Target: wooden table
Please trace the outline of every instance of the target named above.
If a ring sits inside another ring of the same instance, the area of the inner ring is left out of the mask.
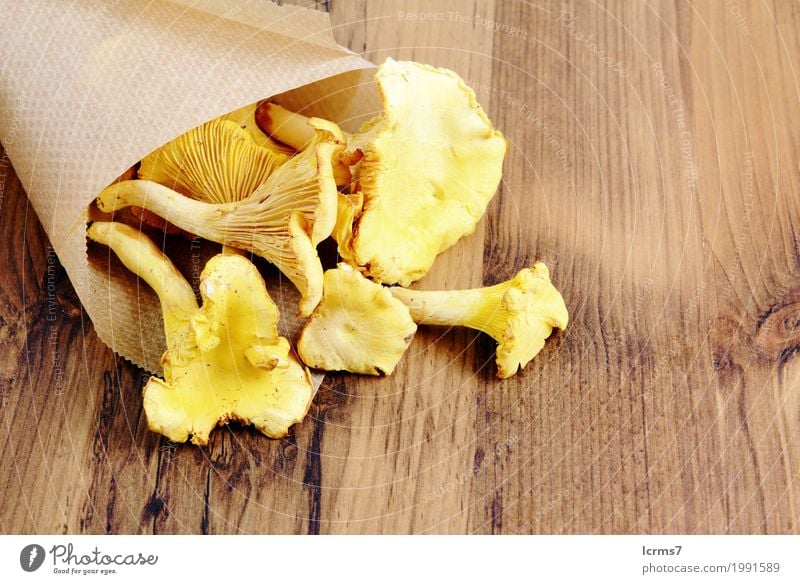
[[[375,2],[328,2],[337,40],[378,63],[388,56],[450,67],[465,77],[510,145],[502,186],[476,233],[443,255],[420,286],[458,288],[498,282],[540,257],[547,263],[571,310],[572,321],[520,375],[501,383],[494,379],[493,341],[470,331],[422,329],[393,377],[376,379],[337,374],[326,379],[308,417],[288,439],[272,441],[241,427],[217,429],[208,448],[169,444],[145,428],[140,393],[146,375],[109,351],[96,337],[5,156],[0,167],[4,264],[0,277],[1,480],[0,529],[3,533],[797,533],[800,529],[800,291],[800,8],[787,0],[757,2],[574,2]]]

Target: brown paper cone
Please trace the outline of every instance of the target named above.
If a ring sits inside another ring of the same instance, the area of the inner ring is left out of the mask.
[[[278,101],[295,108],[311,104],[304,112],[328,117],[350,129],[379,109],[370,63],[334,43],[327,14],[258,0],[136,0],[68,2],[41,0],[22,2],[0,0],[0,55],[3,64],[0,91],[0,138],[59,257],[101,339],[118,353],[151,372],[161,372],[160,361],[165,345],[157,297],[117,264],[107,251],[92,246],[91,259],[86,254],[86,208],[103,188],[148,153],[192,127],[263,98],[283,94]],[[185,242],[167,250],[188,276],[199,275],[210,248]],[[267,283],[284,316],[295,314],[297,296],[285,278],[277,286]]]

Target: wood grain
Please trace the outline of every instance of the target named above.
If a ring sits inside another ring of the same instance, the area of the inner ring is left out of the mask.
[[[800,10],[791,2],[492,2],[356,0],[327,2],[337,40],[378,63],[389,56],[453,68],[467,80],[510,144],[502,187],[477,231],[440,257],[420,288],[463,287],[500,282],[538,257],[547,262],[572,311],[568,332],[556,335],[524,373],[502,383],[495,380],[492,340],[467,331],[421,330],[394,376],[380,380],[333,374],[326,381],[306,419],[287,440],[272,441],[239,426],[217,430],[207,448],[169,444],[145,429],[139,395],[146,375],[110,352],[96,337],[6,158],[0,158],[1,231],[8,250],[0,276],[0,411],[1,532],[15,533],[800,533],[800,364],[800,170],[798,166],[800,95]]]

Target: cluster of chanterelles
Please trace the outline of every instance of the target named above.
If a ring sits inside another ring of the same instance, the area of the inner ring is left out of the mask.
[[[143,392],[149,427],[173,440],[204,444],[215,425],[234,419],[252,424],[269,436],[282,436],[305,415],[314,393],[307,370],[277,331],[278,313],[255,266],[234,250],[252,252],[275,264],[301,291],[299,315],[310,317],[297,343],[300,359],[310,367],[375,375],[391,373],[407,348],[419,324],[472,327],[491,335],[498,343],[496,357],[499,378],[513,375],[540,351],[553,328],[566,328],[568,316],[564,301],[550,281],[548,268],[539,262],[504,283],[475,290],[432,292],[405,288],[428,272],[437,255],[474,230],[499,184],[507,144],[476,101],[474,92],[452,71],[388,59],[378,70],[376,80],[384,111],[354,134],[344,134],[334,122],[293,113],[274,103],[255,104],[204,124],[164,145],[141,161],[137,178],[114,183],[98,195],[97,207],[106,213],[132,206],[144,220],[154,215],[187,232],[224,245],[223,252],[209,261],[200,280],[201,307],[190,286],[165,255],[137,230],[119,222],[97,221],[90,226],[89,238],[113,248],[124,264],[154,288],[161,302],[168,347],[162,359],[165,381],[152,377]],[[342,263],[324,273],[316,247],[330,235],[336,240]]]

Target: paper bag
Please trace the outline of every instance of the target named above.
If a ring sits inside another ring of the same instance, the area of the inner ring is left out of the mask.
[[[107,250],[87,256],[86,231],[87,207],[101,190],[133,164],[164,143],[199,124],[246,105],[279,94],[282,104],[335,120],[351,130],[380,110],[369,62],[335,44],[327,15],[316,11],[257,0],[93,0],[66,2],[49,0],[0,1],[0,56],[3,64],[0,91],[0,138],[51,242],[100,338],[116,352],[153,373],[161,373],[160,356],[166,348],[157,296],[121,267]],[[187,241],[188,249],[167,250],[189,277],[200,273],[208,252]],[[286,318],[295,313],[297,296],[285,278],[267,286]]]

